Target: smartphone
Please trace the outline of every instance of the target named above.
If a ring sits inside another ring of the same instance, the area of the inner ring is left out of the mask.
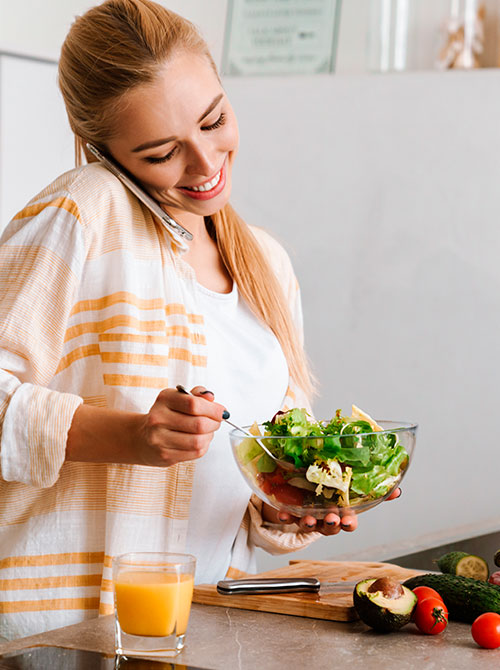
[[[194,238],[191,233],[179,224],[167,214],[151,196],[147,194],[144,190],[126,170],[109,156],[105,155],[96,147],[90,143],[86,143],[87,149],[109,170],[151,211],[159,217],[165,224],[168,228],[186,240],[190,241]]]

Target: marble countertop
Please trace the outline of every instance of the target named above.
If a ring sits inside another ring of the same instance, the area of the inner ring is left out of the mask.
[[[193,604],[185,649],[173,659],[173,663],[211,670],[268,670],[309,667],[313,670],[329,670],[333,667],[358,668],[365,670],[413,670],[417,668],[440,670],[444,668],[486,670],[500,666],[500,650],[485,650],[478,648],[471,637],[469,624],[451,622],[443,634],[436,636],[421,635],[412,623],[397,632],[389,634],[377,634],[360,622],[342,623],[299,617]],[[107,616],[0,645],[0,655],[34,646],[47,645],[96,651],[113,656],[113,616]]]

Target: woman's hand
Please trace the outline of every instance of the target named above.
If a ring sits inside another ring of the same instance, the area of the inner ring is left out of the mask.
[[[301,532],[318,532],[326,536],[336,535],[342,530],[349,532],[355,531],[358,525],[357,516],[353,513],[341,517],[334,513],[327,514],[323,520],[319,520],[310,515],[300,518],[278,510],[264,503],[262,511],[262,516],[265,521],[277,524],[297,524]],[[398,487],[387,500],[393,500],[401,496],[401,491]]]
[[[190,394],[184,394],[170,388],[162,390],[140,426],[137,444],[139,460],[146,465],[165,467],[181,462],[199,458],[206,453],[215,431],[219,428],[225,408],[214,401],[214,394],[198,385],[192,389]]]

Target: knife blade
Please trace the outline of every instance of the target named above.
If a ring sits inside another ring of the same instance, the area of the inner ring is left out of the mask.
[[[347,593],[351,592],[357,582],[344,581],[334,582],[322,582],[316,578],[304,578],[296,577],[294,578],[248,578],[228,580],[222,580],[217,583],[217,592],[223,595],[241,595],[246,594],[250,595],[288,593],[303,592],[315,593],[324,592],[328,593],[337,592],[343,592]]]

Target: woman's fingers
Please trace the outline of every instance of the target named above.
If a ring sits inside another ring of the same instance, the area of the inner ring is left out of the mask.
[[[310,515],[305,515],[307,516],[301,518],[298,523],[300,530],[304,532],[310,532],[315,531],[317,526],[318,522],[314,517]]]
[[[323,520],[318,520],[310,515],[301,518],[298,523],[299,527],[302,532],[319,532],[327,536],[336,535],[342,530],[349,532],[356,530],[357,526],[357,519],[356,515],[348,515],[341,518],[336,513],[328,513]]]
[[[209,390],[202,386],[196,386],[191,389],[191,394],[198,395],[210,401],[211,402],[213,402],[215,396],[213,392]]]
[[[215,402],[208,393],[206,398],[202,395],[194,395],[181,393],[175,389],[165,389],[160,392],[154,405],[164,406],[171,410],[193,416],[205,416],[212,419],[220,424],[225,407]]]
[[[203,415],[193,415],[171,410],[169,407],[159,406],[151,409],[149,416],[148,424],[152,428],[164,429],[181,433],[200,434],[212,433],[220,427],[220,421]]]
[[[358,523],[357,516],[354,514],[350,515],[342,516],[341,523],[341,529],[347,532],[352,532],[357,529]]]
[[[341,530],[341,519],[337,514],[331,513],[327,514],[323,520],[321,531],[324,535],[334,535],[338,534]]]
[[[402,492],[400,488],[398,488],[386,499],[389,500],[393,500],[398,498],[401,496]]]
[[[336,535],[342,530],[349,532],[356,530],[357,526],[357,518],[355,514],[347,515],[341,518],[338,514],[331,512],[325,516],[324,520],[319,520],[310,515],[300,518],[291,515],[284,511],[278,511],[264,503],[262,514],[264,520],[272,523],[283,524],[297,524],[301,532],[319,532],[326,536],[331,536]]]
[[[145,464],[166,467],[179,462],[199,458],[206,453],[215,432],[220,426],[225,408],[214,400],[214,394],[201,386],[197,386],[189,393],[169,388],[162,390],[142,423],[141,433],[137,447]]]

